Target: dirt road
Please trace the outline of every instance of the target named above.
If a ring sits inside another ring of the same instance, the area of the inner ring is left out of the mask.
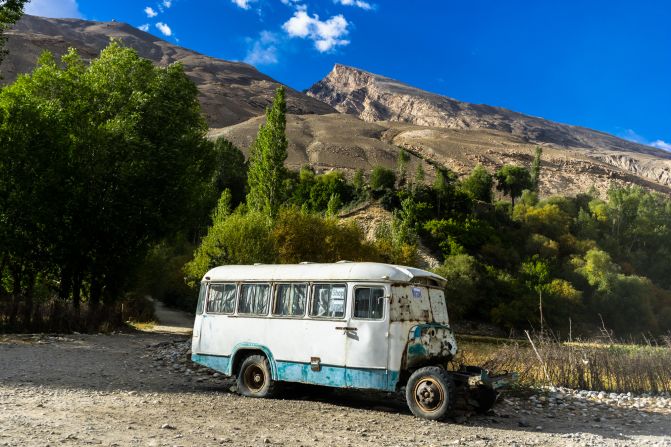
[[[471,446],[638,445],[671,446],[671,407],[612,408],[608,405],[574,402],[555,408],[535,399],[511,399],[498,406],[494,415],[465,418],[440,423],[417,420],[401,405],[386,395],[377,395],[371,400],[354,391],[336,393],[328,396],[309,388],[301,388],[281,399],[263,400],[244,398],[230,392],[231,382],[184,366],[180,357],[187,338],[171,333],[138,333],[132,334],[100,335],[0,337],[0,446],[200,446],[231,445],[250,446],[273,445],[296,446],[434,446],[467,445]]]

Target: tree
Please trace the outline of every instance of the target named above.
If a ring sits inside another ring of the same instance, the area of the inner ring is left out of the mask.
[[[0,0],[0,65],[8,52],[4,48],[7,41],[6,31],[12,27],[23,15],[24,11],[24,6],[29,0]]]
[[[49,53],[44,53],[32,75],[23,76],[0,92],[0,114],[1,118],[0,147],[3,162],[0,166],[1,189],[10,193],[19,189],[26,202],[18,209],[15,195],[0,195],[11,200],[0,200],[0,216],[17,216],[15,222],[26,240],[32,239],[32,250],[19,249],[22,240],[12,237],[12,244],[3,247],[11,261],[7,268],[23,272],[17,280],[26,295],[34,288],[37,276],[46,277],[59,285],[59,296],[78,305],[83,290],[91,303],[97,304],[103,297],[111,302],[119,296],[150,246],[182,228],[196,209],[208,186],[213,159],[210,145],[205,138],[206,126],[202,116],[195,85],[187,78],[179,64],[159,69],[133,51],[113,42],[87,67],[74,49],[64,55],[62,68]],[[0,222],[0,234],[15,233],[3,218]],[[27,177],[35,184],[29,188],[21,187]],[[41,202],[27,213],[26,204]],[[35,265],[28,272],[25,265]],[[21,172],[30,168],[30,175]]]
[[[541,147],[537,146],[535,150],[535,154],[530,173],[531,177],[532,184],[532,188],[535,192],[539,192],[540,182],[541,162],[542,152],[543,152]]]
[[[454,190],[454,175],[446,168],[437,168],[436,172],[436,176],[434,180],[433,188],[436,194],[436,209],[439,216],[445,204],[453,194]]]
[[[284,164],[288,154],[287,150],[288,144],[286,137],[286,111],[285,88],[281,85],[276,91],[275,97],[272,105],[266,112],[266,122],[260,126],[256,139],[252,145],[249,163],[247,202],[251,209],[257,210],[271,218],[275,218],[286,196],[285,181],[288,177],[287,170]]]
[[[396,177],[393,171],[377,164],[372,170],[369,182],[370,187],[372,191],[380,193],[386,190],[393,190],[396,182]]]
[[[479,200],[484,202],[491,203],[492,199],[493,178],[482,165],[477,165],[468,177],[461,182],[461,189],[474,200]]]
[[[354,194],[356,199],[360,200],[364,198],[366,194],[365,190],[366,186],[363,169],[359,168],[355,172],[354,177],[353,175],[352,185],[354,189]]]
[[[216,158],[215,167],[214,189],[217,194],[221,194],[224,190],[228,189],[231,194],[233,207],[244,201],[247,182],[247,165],[243,153],[232,143],[222,136],[214,142],[214,150]]]
[[[541,335],[544,330],[543,301],[543,293],[551,279],[549,267],[548,263],[544,260],[536,256],[533,257],[533,258],[522,263],[521,270],[522,275],[525,277],[527,286],[538,294],[538,307],[539,311],[540,327]]]
[[[528,170],[525,168],[513,165],[504,165],[494,174],[497,182],[497,190],[501,191],[505,194],[511,197],[512,207],[514,210],[515,199],[520,196],[525,189],[530,189],[532,186],[532,180]]]
[[[397,174],[398,182],[400,187],[404,186],[407,182],[407,166],[410,159],[410,155],[404,149],[400,149],[398,154],[397,161]]]
[[[417,168],[415,173],[414,184],[415,188],[416,188],[424,184],[425,180],[425,174],[422,162],[418,163]]]

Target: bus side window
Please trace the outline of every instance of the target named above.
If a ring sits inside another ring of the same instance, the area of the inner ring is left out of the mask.
[[[332,318],[343,318],[345,313],[346,293],[347,287],[343,284],[314,284],[314,291],[312,299],[310,315],[315,317]]]
[[[270,296],[270,284],[243,284],[241,290],[238,311],[239,314],[268,315]]]
[[[276,295],[273,310],[273,315],[284,316],[302,316],[305,314],[305,310],[307,291],[307,284],[276,284]]]
[[[207,283],[202,282],[204,283],[201,283],[199,293],[196,314],[199,315],[203,314],[205,306],[205,297],[207,289]]]
[[[370,319],[379,320],[383,318],[384,310],[384,302],[385,290],[381,287],[357,287],[355,290],[353,317],[359,319]]]
[[[232,314],[235,309],[236,285],[231,283],[227,284],[211,284],[209,295],[207,302],[207,309],[208,313],[217,313]]]

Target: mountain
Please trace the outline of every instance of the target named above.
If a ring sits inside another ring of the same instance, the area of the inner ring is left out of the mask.
[[[392,79],[355,68],[336,64],[332,71],[308,90],[307,94],[332,106],[342,113],[352,114],[368,122],[385,121],[406,122],[424,126],[457,129],[482,129],[497,130],[511,134],[531,143],[550,143],[558,146],[578,148],[603,149],[647,154],[657,157],[671,159],[671,153],[635,143],[601,132],[581,127],[563,124],[493,106],[468,103],[425,91]]]
[[[378,164],[394,170],[401,148],[411,155],[407,171],[412,178],[418,165],[422,165],[428,181],[432,180],[438,166],[446,166],[459,175],[466,175],[479,163],[492,172],[503,164],[522,164],[530,167],[537,146],[509,133],[495,130],[451,129],[422,126],[407,123],[384,121],[372,123],[347,114],[328,114],[324,115],[287,115],[287,134],[289,145],[287,164],[291,169],[298,169],[307,163],[320,172],[338,169],[350,174],[360,168],[367,172]],[[600,160],[580,150],[570,149],[544,144],[540,193],[544,195],[561,194],[573,195],[587,191],[592,187],[604,193],[612,184],[623,185],[635,184],[669,194],[671,181],[668,171],[664,182],[646,178],[643,174],[654,169],[648,165],[635,172],[608,159]],[[247,152],[264,117],[258,117],[236,125],[209,131],[212,138],[223,136]],[[660,170],[666,161],[647,156],[646,162]],[[613,157],[626,157],[616,153]]]
[[[472,104],[422,90],[392,79],[355,68],[337,64],[331,72],[307,91],[308,95],[325,102],[340,112],[355,116],[367,122],[389,122],[408,123],[429,128],[435,133],[440,129],[461,130],[470,134],[472,141],[480,140],[477,147],[488,148],[490,152],[499,152],[501,144],[492,144],[491,135],[498,134],[504,141],[512,138],[519,145],[539,145],[559,151],[566,160],[579,161],[595,166],[607,166],[611,172],[639,178],[659,189],[668,193],[671,185],[671,153],[651,147],[635,143],[595,130],[555,122],[488,105]],[[435,141],[433,146],[427,146],[430,150],[453,157],[459,154],[459,147]],[[551,187],[547,192],[562,192]],[[415,140],[420,146],[429,144]],[[566,179],[561,184],[572,183]],[[569,171],[568,176],[577,174]]]
[[[530,164],[536,144],[544,147],[541,194],[570,194],[583,192],[593,186],[603,192],[612,184],[637,184],[667,193],[671,192],[671,154],[588,129],[556,123],[491,106],[470,104],[424,91],[388,78],[337,64],[332,72],[305,93],[287,88],[288,115],[289,167],[298,168],[307,162],[320,171],[340,169],[350,174],[359,168],[367,172],[378,164],[393,168],[400,150],[404,149],[412,155],[409,172],[422,165],[430,182],[436,166],[447,166],[459,175],[467,175],[475,165],[481,164],[491,171],[506,163]],[[201,102],[213,137],[224,135],[246,152],[263,120],[262,116],[279,83],[248,64],[217,59],[174,45],[126,24],[115,22],[96,22],[73,19],[48,19],[26,15],[9,33],[8,56],[0,67],[5,83],[13,81],[17,75],[32,70],[40,53],[47,49],[59,57],[70,47],[77,48],[84,59],[94,59],[113,37],[137,50],[140,55],[162,66],[179,61],[199,89]]]
[[[9,55],[0,67],[5,83],[14,81],[18,74],[29,72],[34,68],[37,59],[43,51],[48,50],[60,57],[71,47],[76,48],[84,59],[93,59],[107,46],[112,38],[120,40],[124,45],[134,48],[143,57],[163,66],[176,62],[182,62],[186,73],[199,88],[201,102],[208,124],[212,127],[222,127],[238,123],[261,114],[272,101],[273,94],[279,83],[248,64],[217,59],[172,44],[124,23],[116,22],[97,22],[74,19],[52,19],[25,15],[7,34]],[[287,88],[287,107],[290,114],[315,114],[334,113],[333,108],[298,91]]]

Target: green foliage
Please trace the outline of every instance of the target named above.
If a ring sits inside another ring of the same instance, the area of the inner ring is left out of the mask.
[[[7,53],[7,52],[4,48],[7,41],[6,31],[10,29],[23,15],[24,11],[24,5],[30,1],[28,0],[5,0],[0,3],[0,65]]]
[[[33,73],[19,78],[0,93],[0,195],[0,270],[14,272],[11,284],[3,284],[3,290],[11,286],[16,301],[26,300],[24,321],[30,321],[34,290],[50,290],[35,283],[56,284],[61,300],[71,299],[76,308],[83,299],[95,306],[101,300],[112,301],[120,297],[151,246],[181,230],[192,221],[208,191],[213,155],[211,145],[205,138],[206,127],[197,97],[198,92],[179,64],[159,69],[133,51],[113,42],[87,67],[75,51],[71,49],[62,59],[61,67],[48,52],[42,55]]]
[[[369,184],[370,187],[373,192],[379,195],[389,190],[393,190],[395,186],[396,180],[396,176],[392,170],[383,167],[378,165],[374,167],[371,173]]]
[[[319,262],[336,262],[341,260],[360,261],[375,261],[380,259],[374,247],[366,242],[360,228],[354,223],[341,223],[335,218],[324,218],[315,214],[302,212],[296,208],[283,208],[280,213],[272,232],[274,242],[280,263]]]
[[[400,149],[398,154],[397,161],[397,175],[399,186],[402,187],[406,185],[407,181],[407,166],[410,159],[410,155],[406,150]]]
[[[235,206],[245,201],[245,191],[247,183],[247,163],[241,150],[232,143],[223,137],[219,137],[214,143],[215,161],[215,166],[214,189],[218,194],[227,189],[231,192],[232,205]]]
[[[365,199],[367,195],[366,184],[364,176],[363,169],[359,168],[355,172],[352,182],[353,192],[356,200],[361,200]]]
[[[537,192],[539,191],[540,183],[541,164],[542,152],[543,152],[541,147],[537,146],[535,150],[534,160],[533,160],[530,173],[531,179],[531,186],[534,191]]]
[[[497,190],[501,191],[505,194],[511,197],[512,206],[514,209],[515,198],[520,197],[524,189],[531,189],[532,185],[532,179],[527,169],[519,166],[511,165],[505,165],[495,172],[495,178],[497,182]]]
[[[285,133],[286,125],[286,111],[285,90],[283,86],[277,89],[272,106],[266,112],[266,122],[260,126],[258,134],[251,148],[248,175],[248,187],[247,202],[251,209],[257,210],[271,218],[276,217],[280,207],[286,198],[286,181],[288,174],[284,164],[288,154],[287,150],[288,144]]]
[[[271,234],[272,228],[266,215],[256,210],[245,212],[241,208],[230,214],[226,206],[227,199],[221,199],[212,225],[194,254],[194,258],[184,266],[184,270],[191,286],[198,284],[206,272],[217,265],[235,264],[273,263],[277,258],[274,242]]]
[[[308,165],[301,168],[297,179],[292,186],[292,195],[289,202],[308,211],[321,213],[324,212],[331,215],[335,215],[342,205],[350,202],[356,199],[356,194],[353,185],[348,183],[343,173],[339,171],[334,171],[320,175],[316,175]]]
[[[477,165],[473,170],[470,175],[461,182],[460,187],[471,199],[491,203],[492,199],[493,178],[482,165]]]
[[[447,283],[445,294],[449,312],[451,318],[456,320],[463,317],[470,318],[479,318],[478,310],[484,297],[482,293],[481,286],[482,280],[478,263],[474,257],[466,254],[447,255],[442,265],[433,270],[435,273],[447,279]]]

